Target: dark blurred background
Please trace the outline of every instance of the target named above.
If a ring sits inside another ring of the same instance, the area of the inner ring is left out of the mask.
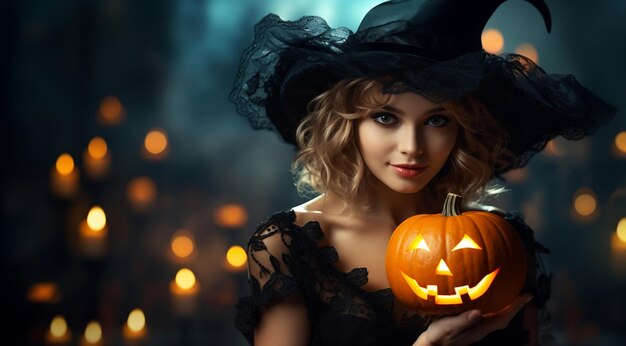
[[[135,0],[3,0],[0,7],[2,89],[0,134],[2,162],[0,314],[1,345],[85,344],[206,345],[245,345],[244,339],[234,330],[234,309],[238,296],[247,294],[245,263],[239,254],[257,223],[273,212],[301,203],[303,198],[296,195],[288,168],[294,151],[270,132],[254,132],[227,100],[241,52],[251,42],[253,24],[270,11],[292,20],[308,14],[323,16],[332,27],[345,26],[355,31],[362,16],[381,0],[362,1],[316,0],[183,0],[177,1]],[[505,2],[486,26],[503,34],[505,52],[521,51],[533,56],[550,73],[573,73],[579,81],[619,108],[615,121],[592,137],[574,143],[556,139],[525,168],[508,174],[506,185],[511,191],[493,202],[506,209],[522,211],[541,242],[552,251],[544,265],[553,274],[550,324],[556,345],[626,345],[626,103],[626,1],[547,0],[553,16],[553,31],[548,35],[538,12],[522,0]]]

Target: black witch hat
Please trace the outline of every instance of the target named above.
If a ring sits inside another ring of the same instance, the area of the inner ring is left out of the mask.
[[[469,93],[476,97],[509,133],[508,149],[515,155],[506,167],[495,173],[499,175],[511,169],[524,166],[533,154],[542,150],[548,141],[558,135],[571,139],[580,139],[608,122],[615,115],[615,108],[578,83],[572,75],[548,74],[528,58],[515,54],[500,56],[482,51],[481,35],[486,23],[495,11],[506,0],[392,0],[376,6],[367,13],[356,32],[343,28],[331,29],[321,17],[308,16],[296,21],[284,21],[271,13],[256,24],[254,42],[244,51],[230,99],[236,104],[238,113],[248,118],[254,128],[274,130],[287,142],[296,146],[295,133],[298,124],[307,113],[307,106],[311,100],[341,80],[363,77],[386,77],[383,91],[388,93],[415,92],[436,102],[458,99]],[[551,27],[551,15],[543,0],[526,0],[540,12],[549,32]]]

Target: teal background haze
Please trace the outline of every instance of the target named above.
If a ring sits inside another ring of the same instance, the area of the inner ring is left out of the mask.
[[[306,200],[296,193],[289,167],[295,151],[269,131],[253,131],[245,119],[237,115],[228,98],[241,52],[251,43],[254,24],[270,11],[292,21],[304,15],[319,15],[333,27],[344,26],[355,31],[365,12],[382,1],[186,0],[174,1],[140,0],[4,0],[0,5],[0,67],[2,71],[0,138],[2,157],[0,244],[0,312],[3,316],[0,344],[40,345],[53,315],[64,314],[77,342],[88,320],[101,321],[106,345],[124,345],[121,330],[131,309],[139,307],[145,311],[148,328],[147,345],[246,345],[244,338],[234,329],[235,299],[248,293],[245,271],[229,272],[222,265],[229,245],[245,246],[257,223],[278,210],[285,210]],[[551,250],[544,263],[553,276],[553,297],[548,304],[554,345],[626,345],[626,250],[616,259],[610,241],[619,220],[626,217],[626,155],[615,154],[614,137],[626,128],[626,1],[546,0],[553,17],[552,34],[547,33],[539,13],[525,1],[510,1],[501,6],[486,26],[500,30],[505,38],[505,51],[511,52],[521,43],[532,43],[539,53],[539,65],[551,73],[573,73],[581,83],[619,108],[615,120],[592,137],[577,142],[555,141],[556,154],[540,153],[530,162],[522,181],[500,182],[511,190],[492,202],[505,209],[524,211],[540,242]],[[69,152],[81,169],[83,150],[94,135],[106,139],[112,159],[110,175],[98,181],[82,176],[79,194],[68,200],[58,198],[49,191],[50,172],[59,154]],[[173,261],[167,252],[171,235],[182,227],[194,232],[197,254],[185,265],[194,271],[201,286],[196,315],[185,322],[172,313],[168,285],[181,265]],[[108,215],[109,241],[106,257],[96,262],[83,259],[72,245],[76,216],[97,203]],[[126,196],[127,183],[137,176],[149,176],[157,183],[158,193],[154,208],[141,214],[130,209]],[[168,157],[161,161],[143,160],[140,147],[147,132],[155,127],[166,130],[170,144]],[[120,125],[101,126],[95,118],[102,98],[113,94],[121,100],[127,117]],[[222,228],[212,217],[216,209],[226,203],[238,203],[248,211],[246,225],[233,229]],[[591,218],[573,217],[572,202],[577,190],[586,186],[596,194],[599,208]],[[49,303],[30,303],[26,298],[28,288],[38,282],[55,282],[59,290],[59,300]]]

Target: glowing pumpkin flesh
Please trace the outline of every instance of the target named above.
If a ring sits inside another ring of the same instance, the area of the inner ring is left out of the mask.
[[[396,298],[412,309],[426,315],[453,314],[476,308],[481,309],[484,313],[498,311],[510,304],[520,293],[526,277],[526,256],[521,239],[513,227],[505,220],[496,214],[480,211],[460,212],[461,196],[448,193],[442,214],[428,214],[412,216],[400,224],[393,233],[388,244],[386,256],[386,269],[388,281]]]

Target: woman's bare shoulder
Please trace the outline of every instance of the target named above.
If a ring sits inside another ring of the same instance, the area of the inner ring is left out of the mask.
[[[347,218],[342,200],[338,198],[326,195],[321,195],[291,209],[296,213],[296,218],[295,225],[302,226],[308,222],[313,221],[318,222],[323,229],[328,228],[334,228],[343,224],[346,219],[354,219],[352,218]]]
[[[320,224],[324,223],[324,219],[325,215],[324,211],[325,201],[324,196],[319,196],[304,203],[294,207],[292,209],[296,215],[295,224],[301,227],[307,223],[311,221],[316,221],[320,223]]]

